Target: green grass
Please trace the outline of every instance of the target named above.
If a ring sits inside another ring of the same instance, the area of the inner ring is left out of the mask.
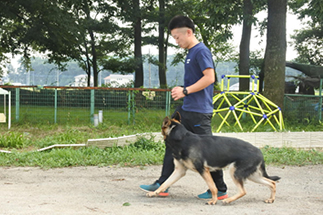
[[[14,124],[25,125],[26,123],[30,124],[43,125],[51,125],[55,124],[55,110],[53,106],[43,106],[21,105],[19,108],[19,119],[20,120],[16,121],[16,110],[14,105],[12,108],[12,123]],[[151,120],[157,117],[159,119],[165,116],[165,109],[156,109],[152,108],[150,109],[137,107],[135,113],[135,117],[133,121],[132,115],[132,111],[129,119],[128,118],[128,111],[126,106],[122,109],[103,109],[103,120],[109,123],[120,124],[128,123],[129,120],[131,124],[141,122],[147,119],[147,116]],[[58,107],[56,114],[56,123],[60,125],[87,125],[91,123],[91,115],[89,107]],[[93,113],[97,114],[99,110],[97,108]],[[0,126],[1,129],[1,123]]]
[[[103,123],[96,127],[90,124],[67,123],[62,125],[46,123],[14,123],[9,132],[4,124],[0,124],[0,149],[12,151],[12,154],[0,153],[0,166],[37,166],[45,168],[76,166],[107,166],[111,165],[124,166],[134,166],[157,165],[162,164],[164,152],[164,144],[153,142],[152,139],[138,139],[136,143],[130,145],[125,147],[114,147],[103,149],[92,147],[75,148],[53,149],[42,152],[33,152],[37,149],[56,144],[73,144],[86,143],[88,139],[115,137],[140,133],[160,132],[160,128],[165,112],[152,110],[144,111],[139,110],[136,114],[135,124],[128,124],[127,120],[117,120],[121,116],[116,112],[106,113]],[[280,165],[295,165],[299,166],[323,164],[323,155],[322,151],[314,150],[301,150],[290,148],[280,148],[266,147],[262,149],[267,164]],[[320,122],[296,123],[287,121],[285,125],[287,131],[323,131],[323,124]],[[237,126],[230,127],[224,126],[222,132],[241,132]],[[214,132],[221,122],[215,118],[212,123]],[[271,131],[265,126],[257,128],[257,131]],[[253,127],[253,124],[249,122],[244,122],[246,127]]]
[[[156,143],[148,139],[142,138],[133,144],[123,147],[114,147],[103,149],[95,147],[87,147],[76,149],[69,148],[63,149],[54,149],[42,152],[26,152],[6,154],[0,154],[0,166],[37,166],[47,168],[77,166],[108,166],[112,165],[125,166],[141,166],[158,164],[162,163],[165,145],[160,142]]]
[[[26,138],[26,134],[21,132],[7,131],[0,136],[0,147],[7,148],[15,148],[19,149],[24,147],[28,145],[30,145],[28,138]]]
[[[13,120],[13,123],[24,124],[28,123],[33,124],[38,124],[47,125],[55,123],[55,110],[53,106],[40,106],[22,105],[19,109],[19,119],[17,123],[16,120]],[[86,125],[91,122],[90,109],[89,107],[82,107],[84,108],[76,107],[58,107],[56,114],[56,123],[63,125],[67,125],[71,124],[75,125]],[[102,117],[106,120],[113,121],[117,123],[125,121],[126,123],[128,118],[127,110],[120,110],[108,109],[103,111],[104,116]],[[16,113],[15,106],[12,109],[12,116],[15,117]],[[93,112],[98,113],[98,109]]]
[[[267,146],[261,149],[264,155],[264,158],[267,164],[280,165],[291,165],[295,166],[314,165],[323,164],[323,152],[312,149],[310,150],[304,150],[287,147],[279,148],[271,147]]]
[[[76,149],[69,148],[63,149],[53,149],[49,151],[41,152],[26,152],[6,154],[0,154],[0,166],[30,166],[46,168],[52,168],[76,166],[110,166],[114,165],[123,167],[126,166],[130,167],[137,166],[158,165],[162,164],[165,145],[160,142],[156,143],[148,139],[142,138],[135,143],[124,147],[114,147],[103,149],[95,147],[87,147]],[[293,166],[316,165],[323,164],[323,152],[315,150],[301,150],[290,148],[276,148],[267,146],[262,150],[267,165],[295,165]]]

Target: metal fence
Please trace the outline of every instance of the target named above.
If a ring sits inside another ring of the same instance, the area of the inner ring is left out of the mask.
[[[285,94],[284,101],[284,117],[288,119],[298,119],[298,121],[307,121],[322,120],[322,113],[323,109],[322,104],[322,95],[311,95],[289,94]]]
[[[11,119],[13,123],[20,123],[65,124],[69,123],[76,124],[86,124],[93,123],[95,114],[102,110],[104,121],[108,121],[117,124],[134,124],[147,116],[156,116],[156,119],[160,119],[169,114],[183,101],[180,100],[175,102],[171,99],[170,90],[164,89],[121,88],[60,87],[49,87],[26,86],[21,87],[13,86],[0,86],[11,93]],[[322,96],[314,96],[294,94],[285,94],[283,114],[285,119],[295,119],[321,120],[322,108]],[[0,99],[0,113],[2,112],[4,101]]]
[[[81,87],[77,88],[73,87],[41,87],[33,86],[23,87],[3,86],[1,87],[11,92],[11,113],[12,122],[23,123],[43,123],[50,124],[54,123],[63,124],[69,123],[80,124],[94,123],[94,117],[101,109],[104,120],[108,120],[115,123],[135,123],[141,117],[147,114],[159,116],[163,117],[170,114],[171,109],[180,104],[180,101],[177,102],[171,101],[169,90],[161,89],[122,88],[99,88]],[[3,107],[3,101],[0,101],[0,107]]]

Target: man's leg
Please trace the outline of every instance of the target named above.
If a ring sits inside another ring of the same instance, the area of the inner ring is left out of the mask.
[[[153,183],[154,184],[146,185],[140,185],[140,188],[145,191],[150,192],[157,190],[161,185],[161,184],[165,182],[169,176],[173,173],[174,169],[174,164],[171,150],[170,148],[166,146],[162,169],[160,178]],[[168,188],[166,191],[159,193],[159,196],[164,196],[164,197],[169,195],[168,190]]]
[[[157,181],[157,183],[161,184],[165,181],[166,181],[169,176],[171,175],[174,170],[174,163],[171,149],[170,148],[166,146],[165,153],[164,157],[162,170],[160,178]]]
[[[227,189],[227,187],[224,181],[223,176],[223,171],[221,170],[217,170],[219,171],[211,172],[211,175],[216,186],[218,190],[218,199],[221,200],[228,197],[226,193]]]
[[[140,185],[140,188],[146,191],[154,191],[159,188],[161,184],[165,182],[169,176],[173,173],[174,169],[174,163],[171,149],[166,145],[165,153],[164,156],[162,169],[160,178],[150,185]],[[164,193],[161,193],[158,195],[163,196],[168,196],[168,188]],[[172,115],[173,116],[176,112],[181,110],[181,108],[182,107],[178,106]]]

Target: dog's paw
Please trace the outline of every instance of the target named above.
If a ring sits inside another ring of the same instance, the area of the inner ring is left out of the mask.
[[[158,195],[154,192],[149,192],[145,195],[148,197],[154,197]]]
[[[231,203],[232,202],[228,199],[224,199],[222,202],[223,205],[227,205]]]
[[[264,202],[269,204],[274,203],[274,199],[268,199],[264,201]]]
[[[215,205],[217,203],[217,199],[215,200],[211,200],[206,203],[208,205]]]

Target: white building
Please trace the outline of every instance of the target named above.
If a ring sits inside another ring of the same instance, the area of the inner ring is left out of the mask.
[[[73,82],[72,86],[81,87],[87,87],[88,76],[87,74],[84,74],[76,76],[74,78],[74,84]],[[93,86],[94,86],[93,76],[91,76],[90,85]]]
[[[134,76],[131,74],[126,75],[116,74],[110,74],[110,75],[104,78],[104,84],[106,85],[110,85],[112,87],[119,87],[119,86],[128,84],[132,81],[134,81]]]

